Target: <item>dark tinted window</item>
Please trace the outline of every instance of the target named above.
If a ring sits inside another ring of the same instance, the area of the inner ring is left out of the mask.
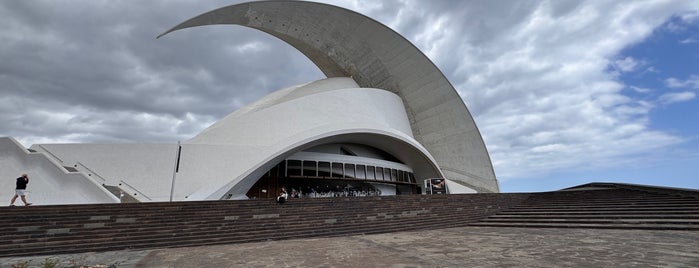
[[[368,166],[366,167],[367,173],[366,175],[367,179],[368,180],[375,180],[375,175],[374,166]]]
[[[365,170],[365,165],[356,165],[356,178],[359,179],[366,179],[366,173],[365,175],[366,168]]]
[[[279,175],[280,177],[287,176],[286,171],[286,161],[283,161],[278,165],[279,169]]]
[[[345,178],[355,178],[355,168],[354,164],[346,164],[344,165],[345,169]]]
[[[376,167],[376,180],[383,180],[383,168],[381,167]]]
[[[288,176],[301,176],[301,167],[302,161],[298,160],[288,160],[287,163],[288,166],[287,171]]]
[[[314,161],[303,161],[303,176],[309,176],[313,177],[317,176],[317,171],[316,162]]]
[[[318,162],[318,176],[323,177],[330,177],[330,171],[331,171],[329,162]]]
[[[332,163],[332,177],[335,178],[342,178],[343,176],[343,164],[341,163]]]

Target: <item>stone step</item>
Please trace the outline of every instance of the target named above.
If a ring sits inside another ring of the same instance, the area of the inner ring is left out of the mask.
[[[516,219],[510,218],[489,218],[479,221],[483,223],[505,222],[512,223],[594,223],[601,224],[605,223],[614,224],[620,223],[625,224],[681,224],[690,225],[699,224],[699,219],[658,219],[636,218],[631,219],[619,218],[576,218],[572,219],[564,218],[548,218],[544,219],[526,218],[520,218]]]
[[[172,247],[236,243],[312,237],[322,237],[455,227],[480,224],[486,226],[538,226],[546,228],[612,228],[635,229],[699,230],[699,203],[694,199],[680,198],[667,194],[651,194],[640,191],[615,189],[552,193],[442,195],[429,196],[347,197],[307,199],[291,199],[282,206],[269,199],[234,201],[213,201],[41,206],[30,207],[0,208],[0,222],[5,230],[0,235],[0,240],[9,242],[0,245],[0,256],[19,256],[96,251]]]
[[[647,202],[643,203],[635,202],[619,202],[615,203],[609,203],[587,204],[555,204],[551,205],[541,204],[524,204],[516,206],[515,208],[538,208],[542,207],[549,208],[558,208],[562,207],[573,208],[585,208],[626,207],[641,207],[664,206],[664,207],[671,206],[698,207],[699,207],[699,202],[690,203],[688,202],[679,202],[675,203],[671,202]]]
[[[623,204],[678,204],[699,205],[699,200],[670,200],[648,199],[642,200],[598,200],[592,201],[576,200],[566,201],[564,200],[556,202],[534,202],[529,200],[525,203],[520,204],[523,206],[593,206]]]
[[[660,215],[656,214],[572,214],[574,215],[567,214],[557,215],[543,214],[545,215],[537,214],[532,215],[528,214],[527,215],[519,214],[499,214],[490,216],[489,219],[499,218],[516,219],[520,218],[533,219],[559,219],[563,218],[566,219],[589,218],[598,218],[602,219],[611,218],[628,218],[651,219],[699,219],[699,214],[694,213],[692,214],[664,214]]]
[[[144,230],[152,231],[165,230],[177,231],[183,228],[217,227],[235,230],[251,226],[255,229],[266,226],[311,224],[324,225],[329,221],[335,223],[372,222],[370,221],[416,217],[448,218],[459,217],[466,218],[473,217],[482,218],[493,213],[464,210],[428,214],[429,211],[422,212],[393,214],[389,213],[383,213],[367,215],[339,215],[335,216],[321,215],[311,218],[292,216],[283,217],[278,214],[269,214],[258,219],[247,219],[218,217],[207,219],[191,219],[187,220],[162,222],[161,221],[143,222],[136,221],[124,223],[90,223],[73,226],[65,225],[58,229],[54,226],[30,228],[22,227],[16,231],[14,236],[5,236],[5,239],[25,239],[45,237],[50,237],[54,235],[82,234],[91,235],[106,234],[114,232],[126,233],[132,235]]]
[[[521,213],[522,212],[592,212],[615,211],[656,211],[660,210],[669,211],[699,211],[699,207],[690,207],[682,206],[684,207],[666,206],[640,207],[627,206],[625,207],[609,207],[607,208],[603,207],[592,209],[570,208],[547,208],[543,207],[535,208],[511,208],[501,211],[504,213],[517,212]]]
[[[691,224],[692,225],[674,224],[610,224],[606,223],[602,224],[590,223],[583,224],[565,223],[504,223],[489,222],[487,223],[479,222],[469,224],[469,226],[488,227],[508,227],[531,228],[574,228],[597,229],[631,229],[654,230],[682,230],[699,231],[699,225]]]
[[[313,237],[319,235],[338,235],[350,233],[384,232],[424,228],[451,227],[458,224],[462,225],[480,219],[527,198],[529,194],[498,195],[494,194],[477,195],[427,196],[344,198],[319,200],[293,199],[282,205],[275,204],[273,200],[216,201],[159,203],[28,207],[20,213],[14,208],[4,210],[14,214],[0,220],[8,231],[0,235],[0,239],[13,242],[0,247],[0,251],[7,256],[28,252],[32,254],[76,251],[91,251],[108,248],[131,248],[137,242],[144,247],[183,245],[189,241],[206,241],[210,240],[235,242],[240,241],[262,241],[276,237]],[[228,240],[220,240],[221,235],[226,235]],[[28,221],[35,225],[25,225]]]
[[[528,211],[514,210],[504,210],[499,212],[498,215],[549,215],[553,216],[564,215],[614,215],[635,214],[652,215],[675,214],[690,215],[695,214],[699,214],[698,210],[684,210],[680,209],[676,210],[672,209],[673,210],[611,210],[607,209],[605,210],[592,210],[588,211],[574,210],[557,210],[553,211],[541,210]]]
[[[222,232],[218,229],[207,229],[197,228],[185,229],[173,234],[171,231],[165,230],[159,232],[152,230],[147,231],[147,234],[139,234],[117,237],[94,237],[90,239],[86,237],[77,237],[66,241],[25,243],[21,244],[19,250],[15,247],[9,252],[0,249],[0,257],[9,254],[21,254],[16,251],[33,253],[42,248],[46,248],[51,252],[60,252],[67,253],[73,250],[84,251],[89,248],[91,250],[106,250],[125,249],[122,245],[126,245],[130,248],[140,248],[139,243],[149,247],[168,244],[177,241],[176,245],[185,245],[187,238],[207,242],[200,245],[210,244],[209,239],[214,238],[220,241],[224,238],[230,238],[234,242],[241,239],[245,241],[263,241],[269,239],[273,239],[277,236],[289,233],[296,237],[303,237],[321,235],[325,233],[331,234],[340,232],[347,233],[370,233],[422,228],[449,227],[459,223],[464,225],[469,222],[462,219],[448,219],[420,217],[415,217],[407,219],[379,220],[371,222],[371,224],[362,223],[348,224],[328,224],[323,228],[313,224],[296,226],[292,225],[287,226],[271,224],[260,230],[241,230],[237,232]],[[64,252],[58,249],[73,241],[71,248]]]
[[[148,214],[140,215],[136,214],[128,215],[121,214],[116,216],[106,215],[96,215],[88,214],[88,216],[78,217],[59,215],[48,216],[44,215],[38,215],[34,217],[21,217],[22,220],[4,224],[5,228],[15,228],[51,223],[51,225],[70,225],[70,227],[88,224],[102,223],[107,224],[131,222],[137,222],[141,224],[152,222],[185,221],[190,219],[197,220],[203,219],[230,218],[234,217],[241,220],[254,218],[272,213],[281,215],[281,217],[294,217],[298,214],[310,212],[296,209],[285,208],[265,211],[238,211],[232,212],[216,211],[212,211],[204,213],[188,213],[184,214],[180,213],[172,213],[156,215],[154,214]],[[423,207],[417,210],[409,210],[390,207],[370,208],[348,208],[339,210],[331,208],[324,208],[315,210],[312,212],[322,214],[326,217],[330,216],[337,217],[349,213],[360,215],[368,215],[380,213],[394,214],[409,213],[435,213],[440,212],[449,213],[456,210],[463,210],[463,207],[441,206],[435,207]]]

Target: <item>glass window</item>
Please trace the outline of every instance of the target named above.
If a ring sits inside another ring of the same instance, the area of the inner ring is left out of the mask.
[[[303,161],[303,176],[317,177],[317,165],[316,161]]]
[[[397,175],[397,170],[395,169],[391,169],[391,181],[397,181],[398,173]]]
[[[330,177],[330,162],[318,162],[318,176],[321,177]]]
[[[332,163],[332,177],[335,178],[342,178],[344,173],[343,172],[343,164],[341,163]]]
[[[366,169],[365,165],[356,165],[356,178],[359,179],[366,179]]]
[[[270,171],[268,175],[268,176],[273,177],[278,177],[278,166],[274,166]]]
[[[376,175],[375,173],[376,177],[376,180],[383,180],[383,168],[381,167],[376,167],[376,173],[375,171]]]
[[[280,177],[285,177],[287,176],[286,171],[286,161],[280,161],[282,162],[278,165],[280,173]]]
[[[345,169],[345,178],[355,178],[355,165],[353,164],[346,164],[344,165]]]
[[[389,181],[391,180],[390,169],[388,168],[384,168],[384,179],[385,181]]]
[[[375,170],[374,172],[375,167],[373,166],[368,166],[366,167],[367,171],[367,180],[375,180]]]
[[[298,160],[288,160],[287,163],[288,169],[287,167],[287,172],[288,176],[301,176],[301,169],[302,161]]]
[[[416,180],[413,173],[409,173],[409,178],[411,183],[416,183]]]

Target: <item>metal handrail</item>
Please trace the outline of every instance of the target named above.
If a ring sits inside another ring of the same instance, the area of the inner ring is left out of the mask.
[[[152,201],[152,198],[149,197],[138,190],[134,187],[122,180],[120,180],[120,185],[122,184],[126,186],[132,190],[136,192],[147,199],[151,201]]]
[[[107,180],[89,168],[85,165],[80,162],[76,162],[77,165],[81,165],[80,166],[96,176],[100,179],[103,181],[101,182],[106,182]]]
[[[42,148],[44,153],[48,153],[50,155],[55,159],[61,163],[63,163],[63,159],[62,161],[59,157],[52,153],[43,146],[41,145],[36,145],[41,148]]]

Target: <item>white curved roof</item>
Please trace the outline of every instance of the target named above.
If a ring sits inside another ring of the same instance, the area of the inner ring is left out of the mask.
[[[388,152],[413,169],[416,177],[425,178],[443,175],[434,159],[422,145],[412,137],[411,129],[401,98],[395,94],[384,90],[372,88],[360,88],[349,78],[329,78],[273,93],[222,119],[192,139],[183,143],[183,159],[178,178],[182,177],[180,188],[196,190],[180,194],[195,199],[216,199],[227,196],[242,197],[261,176],[282,160],[302,150],[326,143],[353,143],[364,144]],[[202,179],[208,180],[205,184],[200,183]]]
[[[319,145],[337,143],[354,143],[376,148],[394,156],[402,163],[411,168],[416,177],[425,178],[443,176],[435,160],[426,149],[413,137],[402,99],[395,94],[382,89],[368,88],[358,88],[356,83],[349,78],[328,78],[273,93],[225,117],[193,138],[182,143],[178,172],[174,174],[177,147],[173,144],[48,144],[31,146],[37,151],[46,152],[42,156],[51,158],[67,166],[84,167],[81,171],[94,180],[100,179],[99,183],[119,187],[140,201],[190,200],[244,199],[247,192],[260,177],[283,160],[303,150]],[[55,182],[63,181],[65,176],[51,176],[40,179]],[[89,202],[104,202],[92,197]],[[47,203],[65,202],[61,200],[54,202],[47,199]],[[53,169],[60,170],[55,164]]]
[[[329,77],[351,77],[363,88],[377,88],[391,91],[402,98],[414,138],[430,152],[446,177],[482,192],[499,192],[497,182],[487,150],[475,122],[457,92],[437,67],[418,49],[399,34],[373,19],[349,10],[325,4],[299,1],[262,1],[234,5],[210,11],[186,21],[165,32],[159,37],[176,30],[191,27],[216,24],[236,24],[264,31],[292,45],[308,57]]]

